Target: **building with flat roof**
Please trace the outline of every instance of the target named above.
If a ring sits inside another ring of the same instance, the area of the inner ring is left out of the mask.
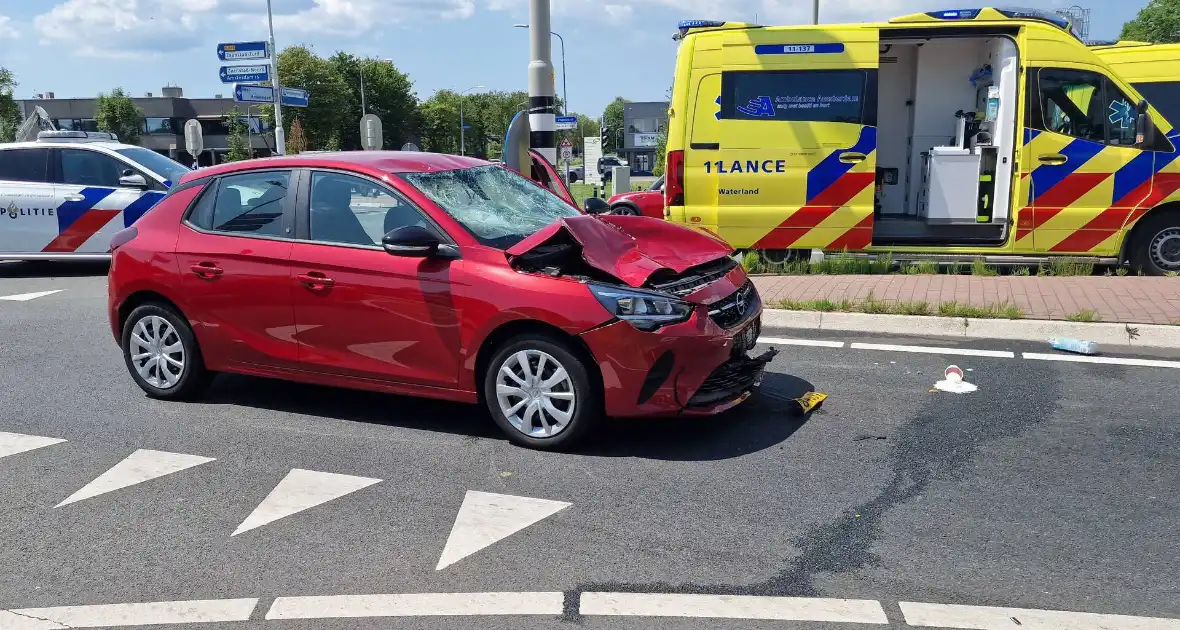
[[[202,127],[204,149],[198,160],[202,167],[222,162],[228,150],[228,115],[235,107],[244,114],[250,133],[249,143],[255,157],[264,157],[273,154],[273,139],[266,136],[271,128],[260,118],[257,107],[217,95],[212,98],[186,98],[181,87],[163,87],[159,96],[149,93],[139,97],[131,97],[134,103],[143,113],[141,124],[139,145],[168,156],[185,164],[192,164],[193,157],[186,148],[183,127],[188,120],[197,119]],[[95,119],[97,98],[76,98],[58,99],[49,91],[33,99],[16,100],[23,117],[27,117],[37,105],[43,108],[59,130],[98,131]]]
[[[632,102],[624,104],[623,123],[624,129],[622,151],[622,157],[627,160],[633,174],[642,175],[650,175],[656,164],[656,152],[660,132],[667,128],[669,102]]]

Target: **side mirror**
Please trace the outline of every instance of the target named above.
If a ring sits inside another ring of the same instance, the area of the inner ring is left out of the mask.
[[[432,231],[417,225],[399,227],[387,233],[382,239],[382,245],[385,251],[391,255],[405,257],[432,257],[438,253],[441,243],[439,237]]]
[[[1154,138],[1155,126],[1152,121],[1148,109],[1148,102],[1145,100],[1140,100],[1136,107],[1137,114],[1136,121],[1136,137],[1135,142],[1136,146],[1142,148],[1154,146]]]
[[[118,181],[120,187],[145,189],[149,186],[142,175],[134,173],[131,169],[125,169],[122,173]]]
[[[591,197],[584,200],[583,209],[588,214],[595,215],[608,213],[610,209],[609,204],[603,199],[596,197]]]

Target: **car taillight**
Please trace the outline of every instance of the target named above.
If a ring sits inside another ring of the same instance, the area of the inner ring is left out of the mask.
[[[666,164],[666,178],[664,190],[665,207],[684,205],[684,151],[677,150],[668,153]]]
[[[113,252],[118,248],[134,239],[134,238],[138,236],[138,230],[134,227],[128,227],[116,233],[112,238],[110,245],[110,251]]]

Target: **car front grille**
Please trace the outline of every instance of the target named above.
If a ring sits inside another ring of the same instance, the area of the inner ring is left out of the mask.
[[[730,295],[709,306],[709,316],[716,324],[725,329],[729,329],[742,321],[754,306],[755,299],[754,288],[752,281],[748,280],[739,289]]]
[[[717,368],[702,384],[688,402],[688,407],[698,407],[711,405],[742,394],[755,386],[765,372],[765,367],[776,354],[776,350],[772,348],[759,357],[751,358],[744,355],[734,358]]]
[[[699,289],[724,277],[737,266],[737,262],[727,256],[718,260],[691,268],[671,278],[649,283],[649,286],[653,289],[680,297],[688,295]]]

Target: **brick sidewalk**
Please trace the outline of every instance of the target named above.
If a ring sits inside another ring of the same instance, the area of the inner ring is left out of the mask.
[[[928,303],[933,311],[942,303],[951,301],[982,307],[1006,302],[1021,307],[1028,319],[1061,319],[1086,309],[1092,309],[1106,322],[1173,324],[1180,323],[1180,277],[1109,277],[1105,276],[1051,277],[1027,277],[1011,276],[983,277],[940,275],[800,275],[796,276],[756,276],[752,279],[767,305],[782,299],[800,300],[823,299],[861,301],[870,294],[891,303],[912,301]]]

